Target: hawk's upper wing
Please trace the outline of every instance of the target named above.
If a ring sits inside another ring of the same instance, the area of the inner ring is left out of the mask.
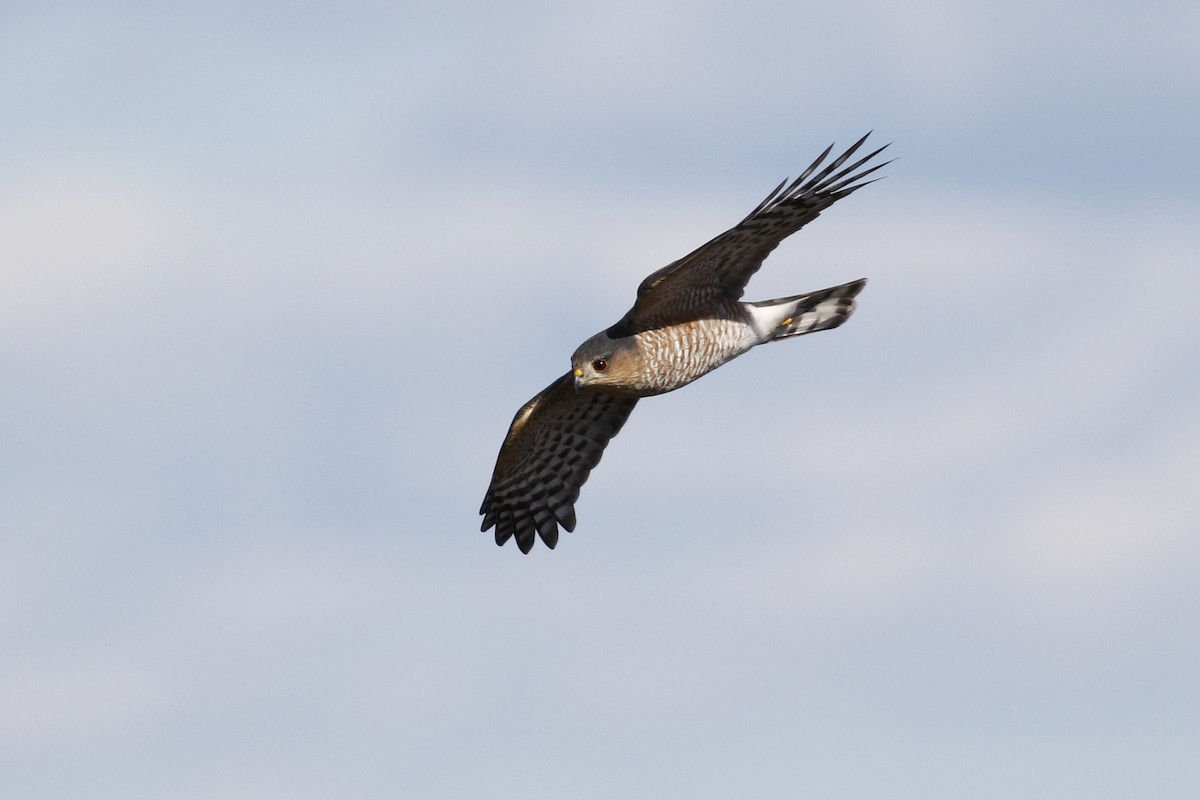
[[[861,180],[890,161],[856,172],[886,147],[881,147],[846,167],[841,167],[867,139],[865,135],[833,162],[816,172],[832,150],[833,144],[823,153],[793,182],[785,188],[786,180],[771,193],[740,223],[683,258],[649,275],[640,285],[636,302],[622,321],[630,330],[638,331],[686,316],[693,309],[721,298],[739,299],[750,278],[783,239],[796,232],[834,202],[871,182]]]
[[[521,552],[528,553],[534,544],[536,531],[548,547],[554,548],[558,539],[558,524],[572,532],[575,526],[574,503],[591,470],[597,465],[608,442],[622,427],[638,399],[619,397],[587,389],[575,390],[573,373],[566,373],[517,411],[500,451],[491,482],[479,512],[484,516],[481,531],[495,526],[495,541],[501,546],[514,535]]]

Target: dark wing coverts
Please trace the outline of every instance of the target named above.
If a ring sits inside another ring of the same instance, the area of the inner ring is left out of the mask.
[[[637,302],[622,321],[631,331],[641,331],[666,323],[694,318],[694,311],[720,299],[740,299],[749,279],[784,238],[796,232],[835,202],[871,182],[862,179],[884,166],[888,161],[855,173],[887,146],[877,149],[846,167],[841,166],[865,143],[865,135],[844,153],[818,172],[820,166],[832,150],[832,144],[789,186],[785,180],[740,223],[683,258],[651,274],[639,285]]]
[[[521,552],[529,553],[538,534],[549,548],[554,548],[558,539],[558,524],[573,532],[575,525],[574,503],[591,470],[599,463],[604,448],[623,426],[638,398],[618,397],[587,389],[575,390],[573,374],[568,373],[555,381],[518,411],[507,434],[480,512],[484,517],[481,528],[484,532],[495,524],[495,541],[501,545],[514,535]]]

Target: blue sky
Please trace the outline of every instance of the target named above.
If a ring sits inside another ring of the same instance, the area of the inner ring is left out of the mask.
[[[9,4],[0,15],[0,366],[4,376],[0,495],[0,787],[7,798],[733,797],[1194,798],[1200,790],[1200,561],[1200,272],[1197,11],[1194,3],[932,3],[904,4],[545,3],[416,5],[372,3]],[[577,531],[527,557],[479,532],[477,509],[514,410],[564,369],[574,346],[624,313],[641,278],[722,231],[834,140],[846,145],[870,128],[898,159],[883,180],[835,207],[773,254],[747,296],[776,297],[869,276],[858,314],[838,331],[760,349],[682,391],[643,402],[583,490]]]

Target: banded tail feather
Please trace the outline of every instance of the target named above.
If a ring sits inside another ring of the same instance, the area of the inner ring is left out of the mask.
[[[855,298],[866,285],[866,278],[849,283],[802,295],[755,302],[747,304],[756,325],[764,342],[777,340],[835,328],[844,323],[855,310]]]

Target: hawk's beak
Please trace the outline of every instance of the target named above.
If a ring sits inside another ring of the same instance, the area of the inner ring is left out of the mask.
[[[584,383],[583,378],[583,372],[580,368],[575,368],[573,373],[574,375],[574,386],[577,391],[582,387]]]

